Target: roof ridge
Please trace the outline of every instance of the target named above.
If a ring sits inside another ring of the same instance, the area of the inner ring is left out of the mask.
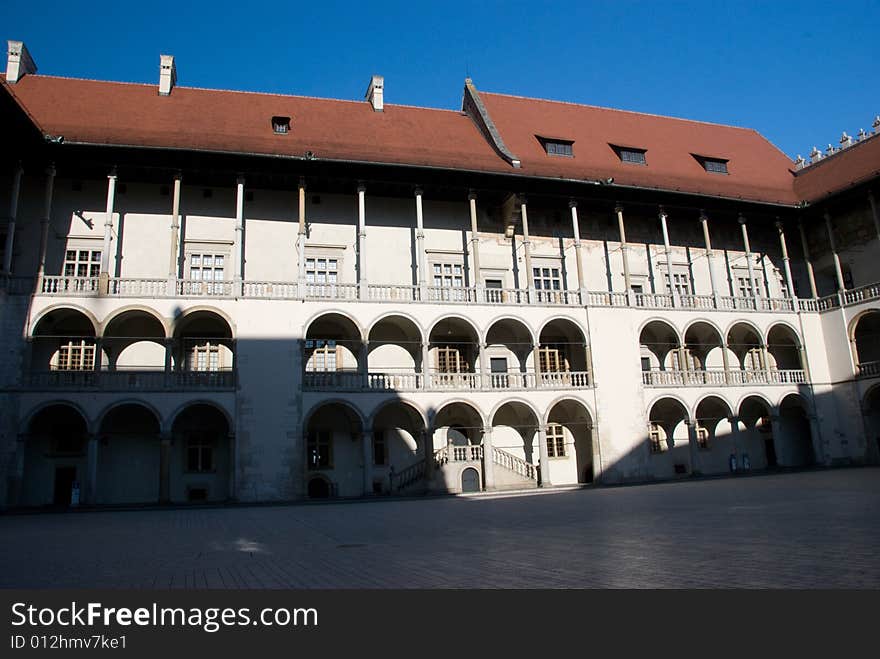
[[[625,109],[608,107],[576,102],[525,96],[498,92],[489,92],[483,91],[482,94],[487,94],[491,96],[502,96],[510,98],[533,101],[538,101],[580,107],[652,117],[684,122],[742,130],[759,132],[756,129],[749,127],[705,121],[693,119]]]
[[[347,103],[359,105],[367,102],[360,100],[323,97],[301,94],[284,94],[275,92],[190,86],[186,85],[175,85],[175,89],[184,89],[196,91],[201,91],[268,96]],[[47,74],[28,74],[34,77],[58,79],[64,80],[94,82],[112,85],[125,85],[151,87],[156,86],[152,83],[107,80],[69,76],[62,76]],[[394,107],[443,112],[447,112],[460,115],[462,111],[449,108],[440,108],[399,103],[386,103],[384,107]]]

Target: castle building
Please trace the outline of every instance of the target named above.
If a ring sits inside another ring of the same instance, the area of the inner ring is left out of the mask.
[[[0,346],[0,506],[273,500],[470,491],[669,479],[742,470],[877,462],[880,433],[880,190],[880,124],[795,163],[754,130],[611,109],[488,93],[466,79],[460,112],[386,103],[383,77],[372,76],[364,100],[348,101],[178,86],[174,57],[161,55],[157,85],[41,76],[23,43],[10,41],[0,100],[5,147],[0,158]]]

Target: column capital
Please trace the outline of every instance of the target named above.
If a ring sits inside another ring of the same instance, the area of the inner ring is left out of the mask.
[[[702,223],[708,222],[709,218],[704,209],[700,209],[699,221]]]
[[[744,226],[746,224],[746,220],[745,216],[741,213],[739,213],[738,216],[737,220],[739,224]]]
[[[521,206],[526,206],[528,200],[526,195],[521,193],[517,194],[517,203]]]
[[[416,186],[413,191],[414,196],[420,197],[423,196],[423,190],[420,186]]]
[[[238,185],[242,185],[242,187],[245,183],[245,178],[243,174],[244,173],[238,173],[236,179],[236,184]]]
[[[660,205],[659,207],[658,205],[658,216],[660,219],[664,219],[668,217],[668,214],[665,209],[664,206]]]
[[[873,204],[875,201],[875,197],[873,191],[874,190],[869,190],[867,194],[870,203]],[[20,167],[20,162],[19,165]]]
[[[831,219],[831,217],[830,213],[828,209],[824,209],[823,212],[823,216],[826,221],[830,223]]]
[[[108,174],[108,179],[113,180],[117,179],[118,175],[117,167],[113,166],[110,170]]]
[[[45,170],[45,173],[47,176],[54,177],[56,174],[55,162],[50,162],[47,166]]]
[[[571,209],[575,209],[578,207],[578,203],[575,199],[570,199],[568,203],[568,207]]]
[[[615,205],[614,212],[617,214],[622,214],[624,210],[624,207],[618,202],[617,201]]]
[[[469,189],[467,196],[468,201],[476,201],[477,197],[477,193],[473,189]]]
[[[774,223],[774,225],[781,234],[784,230],[784,224],[781,220],[777,219]]]
[[[299,177],[298,182],[298,188],[303,190],[307,189],[307,186],[305,177]]]
[[[366,187],[364,181],[358,181],[357,186],[357,192],[360,193],[365,193],[366,189]]]
[[[177,170],[172,178],[176,181],[182,181],[183,179],[183,173],[181,170]]]
[[[18,172],[22,172],[24,171],[23,162],[20,160],[18,160],[14,168],[14,171]],[[870,191],[869,194],[870,196]]]

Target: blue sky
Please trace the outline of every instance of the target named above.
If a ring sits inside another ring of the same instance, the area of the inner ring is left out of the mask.
[[[562,100],[746,126],[757,129],[791,156],[838,140],[842,130],[854,134],[880,112],[877,21],[880,2],[865,0],[839,3],[778,0],[759,2],[493,2],[445,3],[324,1],[317,3],[241,1],[185,2],[63,2],[17,3],[6,0],[0,6],[1,39],[24,39],[43,74],[153,83],[157,80],[159,52],[176,55],[180,85],[360,99],[373,72],[385,75],[386,102],[458,109],[464,77],[469,73],[482,90]]]

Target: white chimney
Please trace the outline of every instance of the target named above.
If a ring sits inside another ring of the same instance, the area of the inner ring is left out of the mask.
[[[13,84],[29,73],[36,73],[37,68],[26,47],[22,41],[8,40],[8,56],[6,74],[6,79],[8,83]]]
[[[373,75],[365,96],[366,100],[370,103],[374,111],[382,113],[384,105],[383,101],[384,81],[384,76]]]
[[[176,83],[176,68],[173,55],[160,55],[159,95],[165,96],[170,95],[172,89]]]

